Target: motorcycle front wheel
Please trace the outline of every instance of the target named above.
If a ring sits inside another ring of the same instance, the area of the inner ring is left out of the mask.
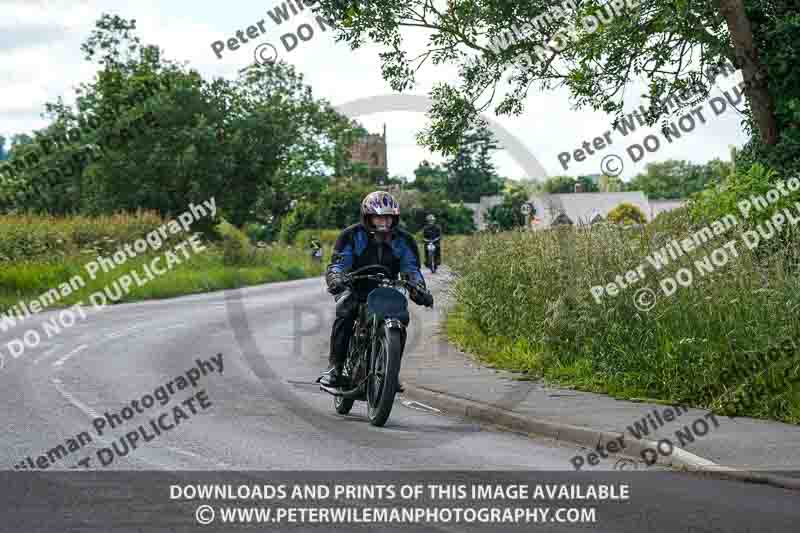
[[[371,372],[367,382],[367,394],[368,414],[370,422],[373,426],[382,427],[388,419],[392,409],[399,382],[399,373],[403,349],[403,343],[402,332],[397,329],[386,329],[378,342],[377,350],[372,356]]]

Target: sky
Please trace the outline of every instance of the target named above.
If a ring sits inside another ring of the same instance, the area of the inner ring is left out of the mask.
[[[345,43],[335,43],[333,31],[320,28],[309,8],[277,26],[267,13],[286,3],[273,0],[239,0],[235,3],[179,0],[0,0],[0,133],[6,137],[44,127],[49,121],[41,116],[45,103],[62,98],[68,104],[74,103],[74,90],[81,82],[92,82],[96,66],[84,60],[80,47],[103,12],[137,20],[137,33],[145,43],[158,44],[172,60],[182,61],[208,79],[215,77],[235,78],[239,70],[253,63],[256,50],[267,55],[277,52],[278,58],[294,65],[314,91],[314,95],[344,109],[373,133],[387,125],[389,174],[413,178],[413,171],[423,159],[441,163],[442,157],[416,144],[416,134],[425,127],[424,98],[437,81],[457,80],[454,66],[427,66],[418,72],[416,87],[404,93],[417,99],[385,97],[396,94],[381,76],[380,47],[370,46],[354,51]],[[747,139],[740,114],[728,104],[722,109],[723,93],[742,77],[722,79],[711,95],[718,97],[714,110],[708,102],[692,119],[684,119],[677,131],[682,136],[669,140],[652,128],[640,128],[626,136],[612,130],[607,144],[582,159],[572,152],[611,129],[612,116],[586,109],[576,109],[567,90],[530,91],[522,116],[498,116],[489,111],[485,116],[497,131],[504,131],[503,149],[494,155],[499,174],[513,179],[600,173],[603,165],[626,180],[643,171],[646,164],[675,158],[700,163],[716,158],[730,160],[730,145],[741,146]],[[233,51],[225,47],[217,58],[211,43],[227,40],[263,20],[263,30]],[[661,140],[658,149],[649,141],[652,152],[630,149],[640,160],[634,161],[626,147],[642,143],[648,133]],[[633,84],[626,89],[626,109],[639,106],[640,86]],[[296,37],[299,25],[309,24],[315,32],[306,42]],[[411,31],[409,47],[424,47],[425,34]],[[566,171],[558,160],[571,154]],[[285,42],[298,44],[287,52]]]

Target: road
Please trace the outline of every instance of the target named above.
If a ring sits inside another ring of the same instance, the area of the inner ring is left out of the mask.
[[[378,429],[368,424],[363,403],[357,403],[351,415],[344,418],[333,413],[331,397],[319,391],[313,382],[325,364],[332,306],[319,278],[243,289],[242,290],[115,306],[93,313],[14,359],[7,356],[0,375],[3,431],[0,459],[8,470],[27,463],[84,431],[96,438],[54,462],[47,471],[67,470],[89,456],[92,467],[101,470],[170,471],[181,470],[204,471],[267,471],[338,471],[345,480],[351,471],[500,470],[563,474],[578,448],[480,426],[398,398],[387,427]],[[798,518],[797,493],[776,488],[669,473],[670,483],[651,473],[637,477],[640,502],[666,512],[673,529],[687,531],[686,516],[699,513],[731,521],[729,531],[747,531],[744,520],[749,518],[760,531],[781,531]],[[168,382],[175,382],[174,400],[164,407],[157,404],[126,425],[126,431],[203,389],[207,407],[183,408],[188,415],[177,426],[100,467],[97,449],[111,447],[119,432],[96,437],[92,420],[117,412]],[[197,365],[197,359],[209,361],[221,353],[222,373],[210,370],[186,390],[179,390],[176,378]],[[55,316],[51,312],[27,320],[22,328],[0,335],[0,347],[32,325]],[[609,518],[593,530],[622,531],[620,524]],[[410,349],[426,349],[423,343],[412,342]],[[142,518],[141,527],[154,525]]]

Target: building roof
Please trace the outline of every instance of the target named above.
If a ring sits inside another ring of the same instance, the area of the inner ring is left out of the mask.
[[[575,225],[587,225],[599,215],[605,219],[610,211],[622,203],[629,203],[639,207],[649,221],[651,210],[648,200],[642,191],[632,191],[630,192],[583,193],[555,194],[545,194],[537,195],[531,198],[536,210],[535,216],[541,220],[540,227],[549,227],[559,214],[564,213]]]

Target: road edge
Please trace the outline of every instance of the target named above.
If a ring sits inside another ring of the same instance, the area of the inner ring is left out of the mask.
[[[594,449],[601,444],[619,438],[622,434],[521,415],[493,405],[475,401],[419,386],[404,380],[404,396],[427,404],[446,413],[501,427],[516,432],[533,436],[549,438]],[[673,452],[667,457],[658,454],[656,464],[690,472],[713,474],[745,482],[760,483],[791,490],[800,490],[800,478],[793,478],[772,474],[764,474],[736,467],[723,466],[675,446]],[[646,439],[629,441],[628,448],[632,457],[637,457],[646,448],[657,449],[658,442]]]

